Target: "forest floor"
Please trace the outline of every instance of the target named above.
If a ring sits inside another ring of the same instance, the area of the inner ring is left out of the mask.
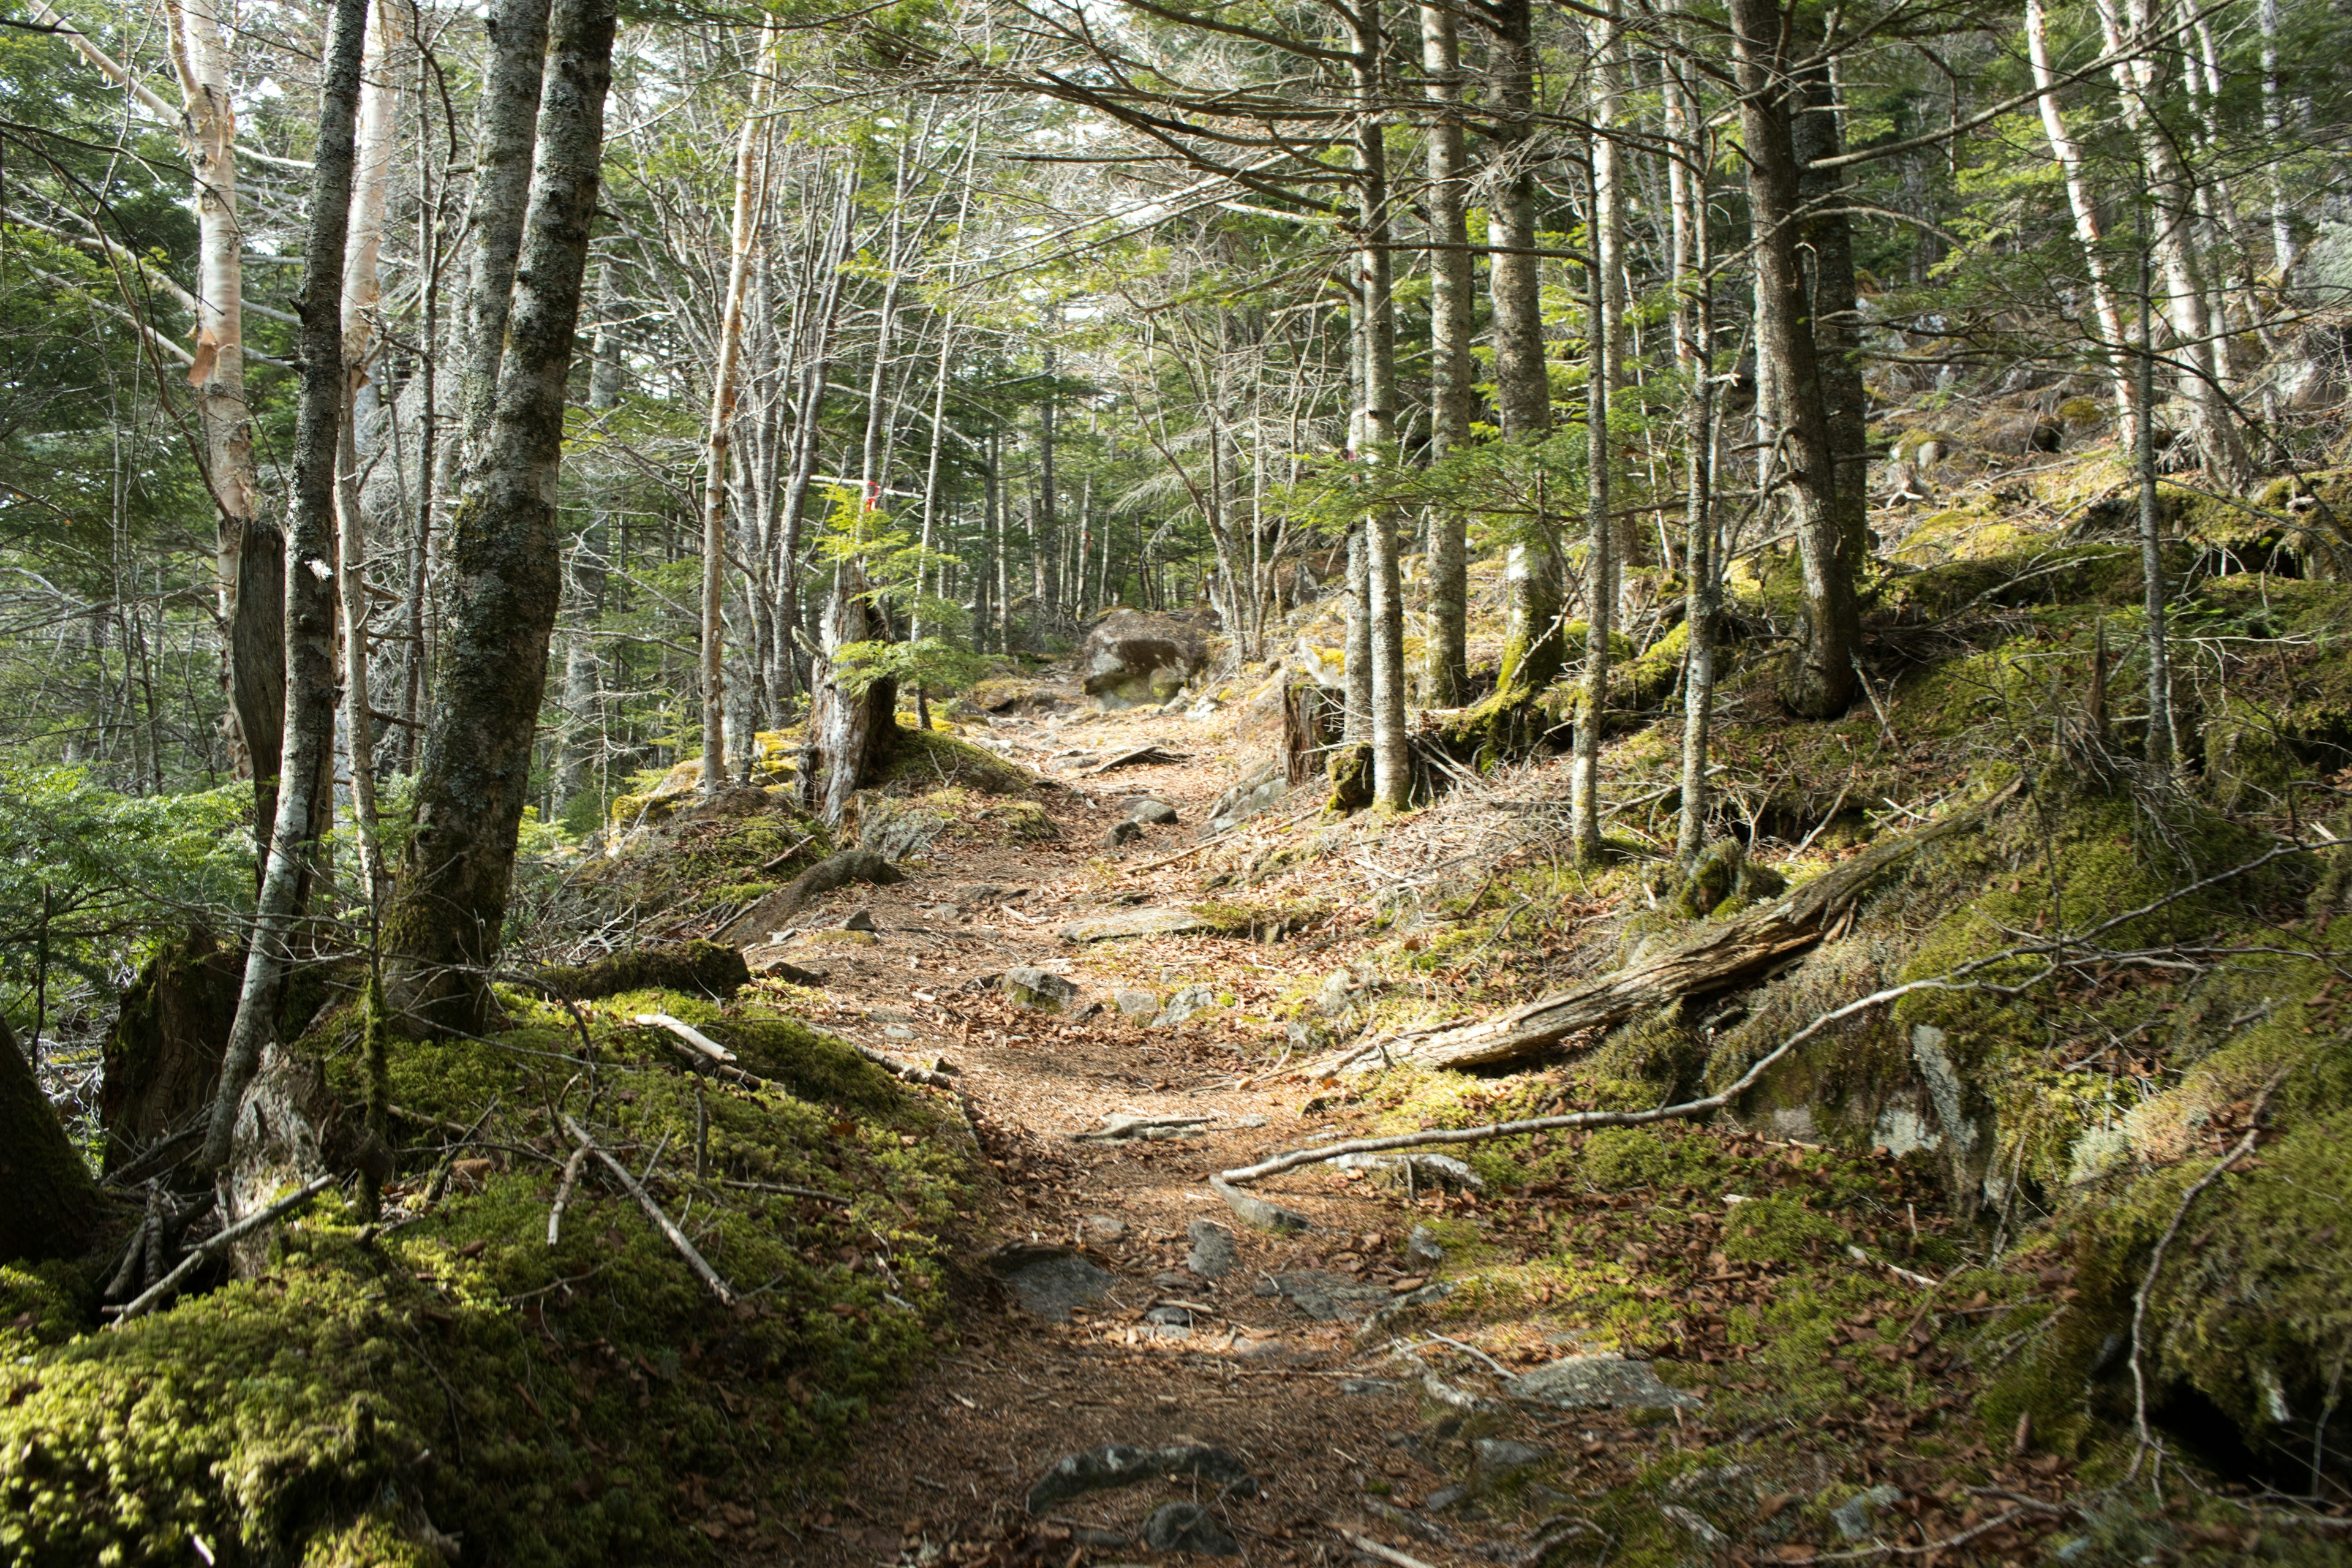
[[[739,1561],[1074,1565],[1150,1561],[1192,1502],[1241,1562],[1807,1562],[1839,1554],[1952,1563],[2028,1561],[2062,1543],[2067,1464],[2008,1434],[1988,1447],[1969,1408],[1966,1363],[1931,1350],[1927,1294],[1877,1263],[1857,1264],[1808,1235],[1793,1264],[1727,1261],[1723,1205],[1790,1187],[1864,1194],[1853,1205],[1941,1227],[1898,1170],[1730,1131],[1641,1135],[1708,1149],[1614,1184],[1587,1179],[1478,1195],[1394,1190],[1316,1165],[1260,1188],[1314,1228],[1278,1236],[1241,1224],[1206,1184],[1210,1173],[1285,1149],[1373,1130],[1397,1100],[1293,1072],[1268,1003],[1309,993],[1381,941],[1363,896],[1395,877],[1362,851],[1391,833],[1391,858],[1437,866],[1518,821],[1471,798],[1385,826],[1360,818],[1354,854],[1322,857],[1337,917],[1276,942],[1194,932],[1076,944],[1056,937],[1064,922],[1133,906],[1180,910],[1201,900],[1208,855],[1190,855],[1214,795],[1270,749],[1270,716],[1083,713],[1071,688],[1071,711],[992,722],[991,748],[1040,768],[1057,841],[945,848],[896,886],[845,888],[802,919],[820,928],[866,910],[873,940],[826,942],[827,1007],[810,1021],[869,1046],[952,1068],[993,1158],[970,1224],[954,1344],[864,1426],[836,1494]],[[1654,1363],[1679,1398],[1643,1373],[1626,1407],[1558,1408],[1510,1397],[1500,1374],[1638,1340],[1656,1312],[1690,1321],[1689,1359]],[[1107,1447],[1224,1449],[1255,1479],[1229,1489],[1163,1453],[1131,1483],[1031,1505],[1030,1489],[1059,1461]],[[1002,1288],[999,1275],[1037,1258],[1043,1280],[1082,1277],[1101,1291],[1060,1321]],[[1062,1016],[1017,1006],[992,982],[1017,964],[1049,968],[1080,987]],[[1314,784],[1214,846],[1228,866],[1243,842],[1313,830]],[[1120,1012],[1198,984],[1232,1004],[1171,1028]],[[1197,1136],[1114,1142],[1080,1139],[1121,1116],[1207,1118]],[[1180,822],[1108,849],[1099,839],[1139,795],[1172,804]],[[1435,1274],[1466,1285],[1443,1317],[1373,1313]],[[1153,742],[1181,760],[1093,773],[1097,761]],[[1596,1298],[1643,1312],[1632,1333],[1596,1331]],[[1230,1268],[1193,1250],[1203,1221],[1232,1233]],[[1538,762],[1507,793],[1540,800],[1567,793]],[[1581,1302],[1566,1253],[1603,1282]],[[1418,1226],[1448,1255],[1404,1247]]]

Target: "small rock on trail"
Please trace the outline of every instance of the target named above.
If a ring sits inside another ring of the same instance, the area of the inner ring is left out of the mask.
[[[1187,1268],[1194,1274],[1208,1279],[1221,1279],[1234,1268],[1237,1260],[1235,1239],[1232,1232],[1211,1220],[1193,1220],[1188,1228],[1188,1237],[1192,1245],[1187,1259]]]

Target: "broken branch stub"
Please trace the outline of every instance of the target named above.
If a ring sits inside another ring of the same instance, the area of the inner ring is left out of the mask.
[[[1610,1027],[1675,1001],[1728,988],[1821,942],[1881,879],[1927,844],[1979,826],[2019,788],[2014,782],[1983,803],[1881,844],[1812,879],[1779,900],[1675,948],[1577,986],[1482,1020],[1444,1029],[1400,1036],[1383,1043],[1388,1058],[1424,1068],[1466,1068],[1513,1061],[1585,1031]]]

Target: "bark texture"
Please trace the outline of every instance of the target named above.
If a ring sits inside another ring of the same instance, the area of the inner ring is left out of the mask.
[[[457,460],[462,473],[479,459],[499,400],[501,363],[532,183],[550,30],[550,0],[495,0],[486,23],[492,47],[489,73],[479,101],[474,137],[475,172],[469,204],[465,258],[466,293],[459,335]]]
[[[1423,65],[1432,115],[1426,150],[1426,204],[1431,238],[1436,247],[1431,253],[1431,449],[1437,458],[1469,443],[1475,381],[1470,342],[1475,315],[1473,258],[1468,248],[1467,202],[1459,40],[1453,12],[1442,5],[1423,5],[1420,12]],[[1466,517],[1458,508],[1445,507],[1431,520],[1429,562],[1431,631],[1425,671],[1427,700],[1432,707],[1454,707],[1466,700]]]
[[[488,999],[484,978],[498,956],[562,577],[556,504],[565,402],[596,199],[616,11],[615,0],[563,0],[554,10],[520,264],[515,274],[493,420],[454,521],[445,664],[416,787],[416,819],[394,905],[384,925],[386,995],[394,1008],[429,1026],[438,1020],[469,1028],[483,1021]]]
[[[241,1099],[273,1039],[273,1019],[283,977],[295,954],[295,928],[305,880],[319,838],[314,826],[332,806],[316,795],[332,784],[326,772],[333,748],[337,673],[336,476],[346,396],[341,303],[354,172],[356,123],[368,0],[338,0],[329,22],[301,294],[298,302],[303,369],[290,463],[292,484],[283,605],[287,668],[287,725],[279,768],[281,784],[241,987],[203,1152],[206,1169],[218,1170],[227,1159]]]
[[[1853,700],[1859,618],[1847,541],[1842,536],[1836,496],[1836,468],[1815,334],[1814,310],[1801,255],[1801,178],[1793,131],[1803,90],[1790,76],[1780,8],[1771,0],[1732,0],[1730,14],[1734,33],[1757,272],[1759,362],[1770,390],[1781,468],[1788,478],[1801,571],[1803,607],[1798,644],[1782,668],[1781,700],[1801,717],[1842,715]]]

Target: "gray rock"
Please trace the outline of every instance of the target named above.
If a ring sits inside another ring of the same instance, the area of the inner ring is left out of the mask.
[[[1445,1249],[1427,1225],[1416,1225],[1408,1235],[1404,1244],[1404,1250],[1407,1259],[1418,1268],[1433,1268],[1442,1265],[1445,1257]]]
[[[1019,966],[1006,971],[999,979],[1000,988],[1018,1005],[1048,1012],[1061,1012],[1078,994],[1078,987],[1065,977],[1034,966]]]
[[[1431,1511],[1442,1511],[1454,1508],[1468,1496],[1468,1488],[1458,1484],[1449,1484],[1430,1492],[1423,1500],[1423,1509]]]
[[[1192,1244],[1187,1258],[1187,1268],[1193,1274],[1204,1279],[1214,1279],[1222,1278],[1234,1268],[1237,1259],[1235,1238],[1227,1228],[1207,1219],[1195,1219],[1188,1227],[1188,1237]]]
[[[1161,1305],[1151,1309],[1145,1313],[1145,1321],[1155,1324],[1190,1326],[1192,1322],[1192,1314],[1182,1307],[1171,1305]]]
[[[1131,821],[1123,820],[1115,824],[1102,834],[1098,841],[1101,847],[1108,849],[1117,849],[1140,837],[1142,830],[1139,825]]]
[[[1127,820],[1148,826],[1174,826],[1180,821],[1175,808],[1168,803],[1152,797],[1139,797],[1128,803],[1126,815]]]
[[[1176,1028],[1202,1012],[1216,1005],[1214,990],[1209,985],[1197,984],[1181,988],[1170,996],[1160,1012],[1147,1026],[1157,1029]]]
[[[1096,1490],[1123,1487],[1156,1478],[1189,1477],[1213,1482],[1241,1496],[1255,1495],[1255,1486],[1245,1465],[1228,1450],[1210,1445],[1190,1444],[1152,1449],[1116,1444],[1064,1457],[1034,1483],[1026,1498],[1026,1510],[1034,1516],[1057,1503]]]
[[[1200,628],[1174,616],[1121,608],[1104,616],[1090,630],[1078,656],[1084,691],[1106,709],[1164,703],[1174,700],[1188,679],[1207,667],[1209,657],[1208,642]]]
[[[1115,1241],[1124,1238],[1129,1227],[1123,1220],[1107,1215],[1087,1215],[1081,1223],[1081,1228],[1087,1236],[1105,1241]]]
[[[1647,1362],[1627,1360],[1615,1354],[1597,1353],[1566,1356],[1505,1382],[1505,1391],[1517,1399],[1562,1409],[1608,1408],[1623,1409],[1694,1409],[1703,1403],[1697,1396],[1665,1385]]]
[[[1218,832],[1266,809],[1282,800],[1289,791],[1286,778],[1278,762],[1269,762],[1254,768],[1216,798],[1209,812],[1208,832]]]
[[[1234,1213],[1245,1223],[1258,1228],[1277,1231],[1303,1231],[1314,1228],[1311,1221],[1303,1215],[1257,1196],[1213,1176],[1209,1184]]]
[[[1115,1276],[1069,1248],[1024,1243],[1003,1248],[990,1261],[990,1266],[1009,1292],[1026,1309],[1053,1321],[1068,1321],[1073,1309],[1087,1306],[1104,1295],[1114,1282]]]
[[[1861,1540],[1870,1534],[1874,1516],[1880,1509],[1890,1507],[1902,1500],[1903,1493],[1894,1486],[1883,1484],[1854,1495],[1831,1513],[1831,1517],[1843,1539],[1850,1541]]]
[[[870,910],[860,908],[839,921],[839,929],[850,931],[859,931],[871,932],[877,930]]]
[[[1114,993],[1114,1003],[1121,1016],[1132,1018],[1155,1016],[1160,1007],[1160,1001],[1157,994],[1147,990],[1123,989]]]
[[[1482,1438],[1475,1442],[1473,1458],[1474,1472],[1483,1485],[1493,1485],[1504,1481],[1550,1457],[1550,1451],[1540,1447],[1507,1439]]]
[[[1454,1292],[1457,1282],[1451,1280],[1436,1280],[1412,1291],[1393,1297],[1375,1309],[1356,1331],[1360,1338],[1420,1307],[1442,1300]]]
[[[1202,1505],[1190,1501],[1173,1501],[1162,1505],[1149,1517],[1140,1534],[1145,1544],[1157,1551],[1191,1552],[1218,1556],[1236,1556],[1241,1549]]]
[[[1729,1544],[1727,1538],[1695,1510],[1680,1505],[1666,1504],[1659,1510],[1665,1519],[1689,1533],[1704,1547],[1709,1550],[1717,1550]]]
[[[1316,1321],[1354,1322],[1388,1300],[1391,1294],[1385,1287],[1363,1284],[1348,1277],[1313,1269],[1284,1271],[1271,1276],[1276,1293],[1291,1300],[1304,1313]]]
[[[1056,932],[1062,941],[1078,943],[1181,933],[1207,929],[1211,923],[1202,917],[1181,909],[1138,908],[1066,922]]]

